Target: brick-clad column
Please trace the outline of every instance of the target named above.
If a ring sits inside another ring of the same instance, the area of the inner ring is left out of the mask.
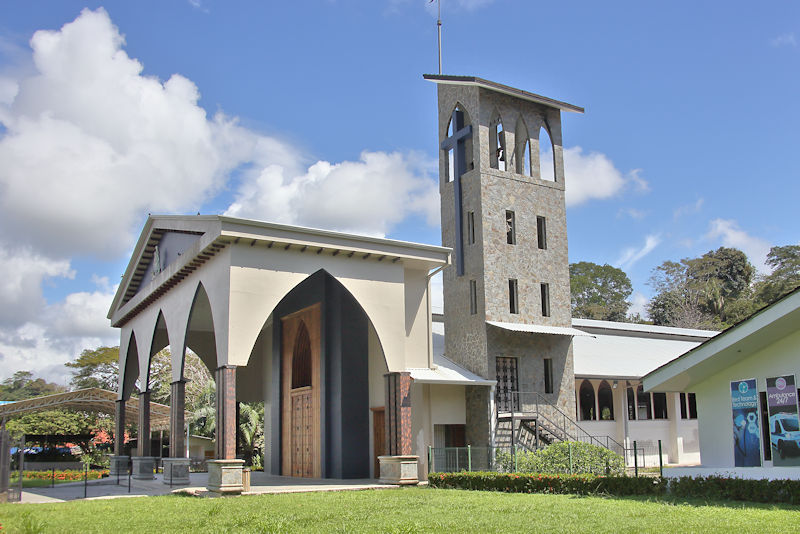
[[[222,366],[215,371],[216,391],[216,459],[236,459],[236,366]]]
[[[126,407],[124,400],[117,400],[116,403],[114,444],[114,455],[121,456],[123,452],[125,427]]]
[[[180,380],[171,383],[170,423],[170,443],[169,456],[173,458],[186,458],[185,441],[185,380]]]
[[[386,431],[386,452],[387,456],[410,455],[412,451],[411,416],[412,412],[410,393],[411,378],[409,372],[393,372],[385,375],[385,401],[386,419],[385,423]]]
[[[139,394],[139,409],[137,454],[141,457],[147,457],[151,456],[150,422],[150,401],[151,391],[144,391]]]

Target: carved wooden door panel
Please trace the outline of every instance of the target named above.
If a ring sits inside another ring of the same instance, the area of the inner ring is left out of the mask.
[[[282,437],[282,474],[289,476],[321,478],[320,393],[320,305],[316,304],[282,318],[282,369],[281,373],[282,407],[281,433]]]

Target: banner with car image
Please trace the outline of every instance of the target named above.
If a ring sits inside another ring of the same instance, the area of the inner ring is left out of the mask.
[[[798,416],[798,398],[795,378],[793,374],[777,377],[766,378],[767,388],[767,400],[769,416],[769,428],[772,457],[774,466],[800,466],[800,420]]]
[[[739,467],[761,467],[761,440],[758,411],[759,398],[755,379],[731,381],[731,390],[733,425],[734,457],[734,466]]]

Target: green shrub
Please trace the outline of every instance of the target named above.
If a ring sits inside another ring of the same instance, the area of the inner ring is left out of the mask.
[[[666,483],[660,479],[645,477],[637,478],[622,476],[598,476],[590,474],[529,474],[482,472],[461,472],[459,473],[431,473],[428,478],[430,487],[440,488],[496,491],[521,493],[586,494],[633,495],[659,495],[665,493]]]
[[[623,475],[626,471],[623,457],[603,447],[583,442],[558,442],[537,451],[517,451],[516,470],[514,468],[514,455],[509,451],[500,451],[496,453],[495,459],[504,472],[547,473],[559,473],[607,475]],[[570,451],[572,460],[570,469]]]
[[[680,498],[698,498],[721,499],[773,503],[779,503],[800,504],[800,480],[781,480],[726,478],[717,476],[699,477],[688,477],[670,478],[669,487],[670,493]]]

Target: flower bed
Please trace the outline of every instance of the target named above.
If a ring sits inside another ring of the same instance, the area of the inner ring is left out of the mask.
[[[23,471],[23,480],[52,480],[54,476],[56,481],[61,481],[65,482],[72,481],[80,481],[84,480],[84,473],[86,473],[86,477],[89,481],[109,476],[109,469],[102,470],[89,470],[87,473],[82,470],[56,470],[54,473],[52,470],[36,471]]]

